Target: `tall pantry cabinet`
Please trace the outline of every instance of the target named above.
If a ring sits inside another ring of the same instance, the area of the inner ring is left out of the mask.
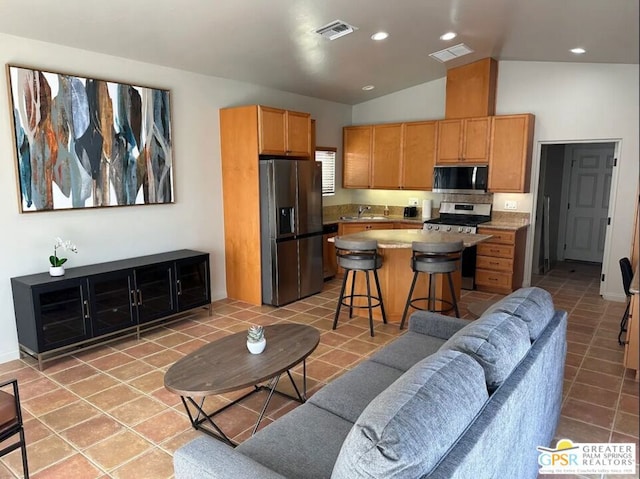
[[[220,132],[223,190],[226,279],[227,297],[258,305],[262,304],[260,234],[259,155],[265,154],[309,159],[311,152],[311,119],[309,114],[256,105],[220,109]]]

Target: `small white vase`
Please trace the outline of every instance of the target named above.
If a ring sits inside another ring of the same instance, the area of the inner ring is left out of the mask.
[[[50,276],[55,277],[64,276],[65,272],[64,266],[60,266],[56,267],[54,266],[50,266],[49,272]]]
[[[265,348],[266,344],[266,338],[263,338],[261,341],[257,342],[253,342],[247,341],[247,348],[251,354],[259,354],[263,352]]]

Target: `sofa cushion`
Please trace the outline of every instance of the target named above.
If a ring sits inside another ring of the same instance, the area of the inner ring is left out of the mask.
[[[367,405],[379,394],[403,374],[401,370],[371,361],[364,361],[355,368],[332,381],[311,397],[308,402],[327,410],[349,421],[354,423]]]
[[[524,322],[514,319],[510,314],[499,312],[483,316],[457,332],[442,346],[442,350],[452,349],[468,354],[476,360],[484,370],[488,389],[491,391],[499,387],[526,354],[530,347],[529,332]]]
[[[511,314],[525,322],[528,328],[531,342],[535,341],[545,327],[553,316],[555,311],[551,294],[546,290],[536,287],[528,287],[519,289],[491,306],[486,310],[483,316],[498,312],[503,312]]]
[[[472,421],[488,398],[483,370],[470,356],[449,350],[434,354],[415,365],[371,402],[359,417],[343,444],[331,477],[336,479],[377,478],[413,478],[421,477],[432,469]]]
[[[371,360],[403,371],[407,371],[418,362],[434,353],[443,345],[446,340],[414,332],[409,331],[370,357]]]
[[[308,478],[329,478],[342,444],[353,424],[325,410],[308,403],[298,407],[256,433],[255,435],[239,445],[235,450],[251,458],[257,462],[286,477],[303,479]]]

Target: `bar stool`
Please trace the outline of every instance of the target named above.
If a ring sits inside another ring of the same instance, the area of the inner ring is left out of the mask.
[[[372,308],[380,306],[383,322],[387,323],[377,271],[382,265],[382,258],[377,254],[377,240],[347,240],[336,237],[335,241],[337,264],[342,267],[345,271],[332,329],[336,330],[340,311],[343,305],[349,307],[349,317],[353,318],[353,308],[368,308],[370,328],[370,335],[374,336]],[[367,291],[366,294],[354,294],[356,274],[360,271],[365,273]],[[377,290],[377,296],[371,295],[370,278],[368,274],[372,271]],[[354,298],[367,298],[367,305],[353,305]],[[345,289],[350,272],[351,274],[351,293],[345,296]]]
[[[412,254],[411,265],[414,275],[405,306],[400,326],[403,330],[409,307],[420,310],[444,313],[454,310],[456,317],[460,317],[451,273],[456,271],[459,267],[462,251],[464,247],[462,240],[457,242],[434,243],[424,242],[412,242]],[[448,282],[452,301],[436,297],[431,278],[435,274],[447,274]],[[420,273],[428,273],[428,297],[412,298],[417,278]],[[426,308],[415,306],[417,301],[426,301]],[[444,304],[441,310],[435,308],[436,300]]]

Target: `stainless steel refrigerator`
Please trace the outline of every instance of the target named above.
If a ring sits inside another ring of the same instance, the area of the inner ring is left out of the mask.
[[[322,172],[320,163],[308,160],[268,159],[261,157],[260,162],[262,298],[262,303],[280,306],[322,291],[323,281],[322,243],[323,239],[322,210]]]

